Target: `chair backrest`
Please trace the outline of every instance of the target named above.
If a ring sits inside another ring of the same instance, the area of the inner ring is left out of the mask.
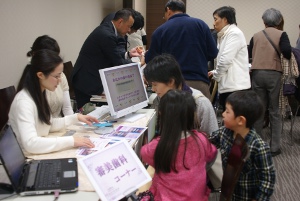
[[[71,61],[67,61],[69,62],[65,62],[64,65],[64,69],[63,71],[66,76],[68,82],[69,88],[70,97],[71,99],[75,99],[75,95],[74,90],[72,83],[71,74],[73,70],[73,65]]]
[[[213,103],[215,99],[215,97],[217,93],[218,86],[218,82],[212,79],[211,78],[211,83],[210,90],[211,96],[210,101]]]
[[[145,142],[145,138],[148,136],[144,133],[148,131],[145,131],[136,141],[133,147],[134,150],[138,157],[141,159],[140,151],[142,146],[146,143],[143,142]]]
[[[11,104],[13,100],[16,93],[15,87],[14,86],[10,86],[2,89],[0,89],[0,114],[0,127],[1,131],[2,129],[6,124],[8,120],[8,115],[10,107]]]
[[[230,152],[228,158],[228,160],[227,165],[224,172],[221,186],[221,190],[220,201],[227,201],[231,200],[232,195],[234,191],[235,186],[239,178],[241,172],[246,161],[249,157],[250,154],[248,146],[245,141],[243,137],[241,135],[237,134]]]

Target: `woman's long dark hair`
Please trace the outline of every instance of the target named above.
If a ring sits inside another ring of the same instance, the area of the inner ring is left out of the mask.
[[[28,91],[36,105],[38,112],[38,116],[40,121],[49,125],[50,125],[50,118],[51,112],[45,95],[45,91],[41,91],[40,81],[36,74],[41,71],[47,78],[50,73],[54,71],[57,66],[63,62],[60,56],[55,52],[47,49],[43,49],[35,52],[31,60],[31,63],[26,66],[27,69],[23,72],[22,78],[19,83],[18,91],[25,89]]]
[[[184,91],[174,90],[169,90],[161,99],[159,106],[159,112],[160,120],[159,124],[160,126],[159,131],[161,136],[154,155],[154,164],[156,172],[168,173],[172,170],[177,172],[176,167],[176,159],[179,146],[182,135],[184,133],[185,144],[185,148],[183,160],[183,164],[186,169],[190,169],[185,165],[185,157],[187,146],[187,135],[190,133],[195,140],[197,136],[192,132],[188,132],[194,129],[194,120],[196,108],[196,104],[194,99],[192,95]]]

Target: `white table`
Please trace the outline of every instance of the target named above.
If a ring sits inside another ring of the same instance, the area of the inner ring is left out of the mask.
[[[78,166],[79,189],[78,192],[72,193],[65,193],[60,195],[58,201],[65,201],[63,200],[70,201],[68,200],[75,201],[84,201],[82,200],[91,201],[98,201],[99,197],[95,192],[93,187],[87,178],[85,174],[79,164]],[[145,114],[145,116],[137,121],[132,123],[119,121],[114,123],[114,127],[122,124],[126,125],[139,126],[148,126],[148,129],[145,134],[147,135],[147,141],[151,139],[154,135],[155,130],[156,116],[154,109],[142,109],[137,112]],[[30,156],[30,158],[39,159],[59,158],[72,157],[76,157],[76,153],[77,147],[72,149],[64,150],[59,152],[55,152],[50,154],[34,155]],[[54,201],[54,194],[51,195],[47,195],[29,196],[23,197],[16,195],[3,200],[18,201]],[[75,135],[82,136],[90,135],[91,136],[98,136],[92,131],[88,131],[82,126],[77,125],[73,125],[67,128],[69,129],[76,130]],[[2,166],[0,166],[0,182],[10,183],[4,170]],[[142,143],[136,142],[134,148],[137,154],[142,144]],[[55,135],[63,135],[65,132],[55,133]],[[0,197],[1,200],[1,194]]]

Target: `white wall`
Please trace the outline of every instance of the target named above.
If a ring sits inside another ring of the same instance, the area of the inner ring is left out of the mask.
[[[222,6],[231,6],[235,8],[236,12],[236,17],[238,26],[244,33],[248,44],[253,34],[263,29],[264,25],[261,17],[264,11],[269,8],[275,8],[281,11],[285,22],[284,29],[287,33],[289,37],[292,46],[295,46],[299,34],[300,14],[299,10],[300,6],[300,0],[290,0],[286,1],[280,0],[187,0],[187,12],[190,16],[199,18],[203,20],[208,24],[210,28],[213,28],[213,18],[212,13],[218,8]]]
[[[95,27],[99,25],[101,21],[107,14],[116,10],[122,7],[121,0],[1,0],[0,3],[0,53],[1,57],[0,62],[0,89],[12,85],[16,86],[27,61],[26,53],[30,50],[31,45],[38,36],[47,34],[57,40],[61,49],[61,55],[65,61],[72,61],[74,65],[81,47],[85,39]]]
[[[134,9],[141,13],[144,18],[145,25],[144,26],[145,31],[146,29],[146,0],[133,0],[133,9]]]

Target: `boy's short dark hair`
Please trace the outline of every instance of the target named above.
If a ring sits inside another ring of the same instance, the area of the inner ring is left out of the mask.
[[[231,94],[227,97],[226,102],[226,103],[230,104],[234,113],[235,117],[240,116],[244,116],[246,119],[246,127],[249,128],[253,127],[254,123],[264,114],[264,107],[262,102],[259,96],[254,91],[250,90],[246,90],[242,91],[238,91]]]
[[[180,69],[180,65],[172,55],[163,53],[165,54],[156,56],[148,63],[147,64],[147,68],[144,68],[143,72],[144,76],[148,83],[149,84],[151,84],[151,82],[159,82],[167,84],[172,80],[170,79],[174,79],[175,85],[177,89],[183,85],[184,81],[184,79]]]

